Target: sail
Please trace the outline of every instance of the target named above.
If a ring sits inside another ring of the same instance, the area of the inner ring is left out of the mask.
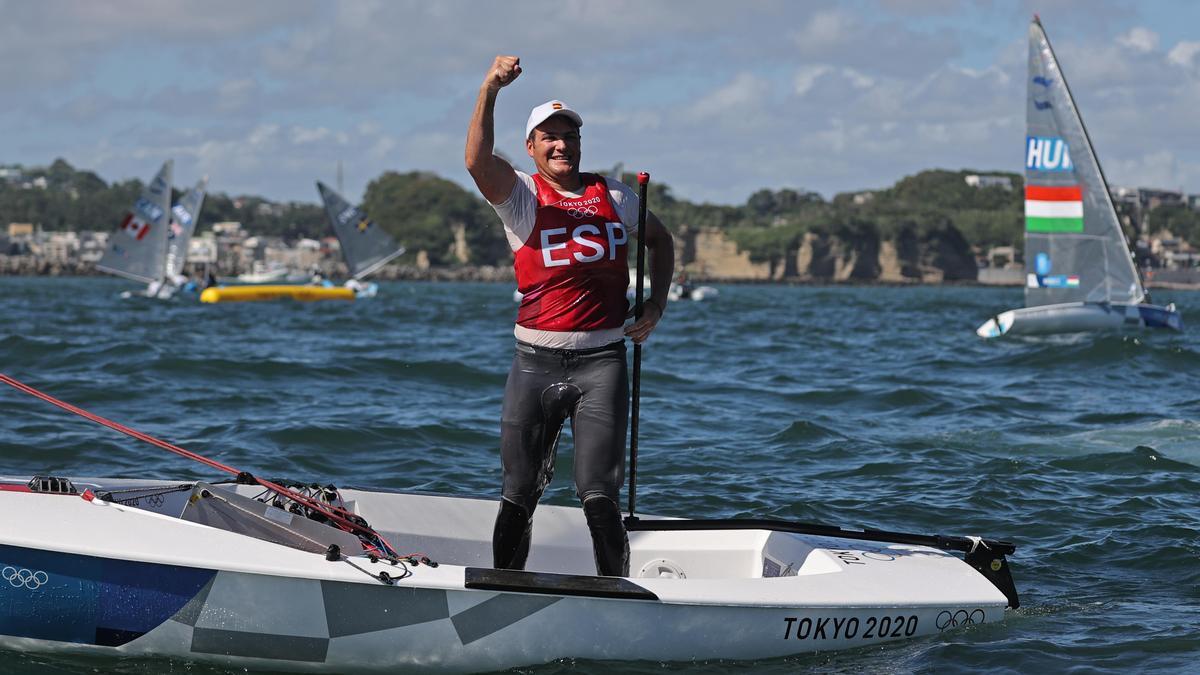
[[[1069,302],[1104,302],[1136,304],[1144,298],[1144,292],[1096,155],[1040,20],[1034,19],[1029,31],[1029,80],[1027,84],[1027,135],[1025,145],[1025,213],[1026,307]]]
[[[351,205],[329,187],[318,181],[317,186],[320,193],[328,216],[340,244],[345,261],[353,278],[361,279],[379,269],[388,262],[404,253],[405,249],[397,244],[391,236],[371,221],[363,211]]]
[[[144,189],[115,232],[109,238],[108,247],[96,267],[102,271],[147,283],[163,279],[170,202],[173,161],[167,160],[156,176]]]
[[[170,224],[168,232],[165,266],[167,279],[181,275],[186,258],[190,240],[194,232],[198,218],[206,193],[206,186],[208,178],[204,177],[172,207]]]

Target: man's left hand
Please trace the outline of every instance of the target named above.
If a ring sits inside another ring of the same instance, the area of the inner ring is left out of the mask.
[[[635,344],[640,344],[646,341],[655,328],[662,317],[662,310],[656,301],[648,300],[643,303],[643,314],[641,318],[624,329],[624,334],[632,339]]]

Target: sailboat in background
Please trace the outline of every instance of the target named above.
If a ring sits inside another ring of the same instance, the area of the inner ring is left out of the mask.
[[[193,234],[206,193],[207,177],[203,178],[174,205],[168,210],[161,208],[170,201],[172,164],[169,159],[156,177],[145,189],[114,235],[110,238],[108,247],[97,268],[103,271],[147,283],[146,289],[139,291],[126,291],[121,294],[122,298],[139,297],[167,299],[186,286],[188,279],[182,274],[190,240]]]
[[[161,285],[165,275],[173,161],[167,160],[151,182],[144,187],[141,194],[123,220],[115,233],[110,236],[107,247],[96,267],[101,271],[151,285]]]
[[[183,195],[171,210],[171,220],[167,237],[167,247],[165,261],[165,278],[164,289],[171,285],[176,291],[186,285],[188,280],[183,274],[183,270],[191,239],[194,233],[205,197],[208,177],[204,175],[193,188]]]
[[[333,230],[339,241],[340,247],[351,278],[345,285],[354,289],[358,297],[373,297],[377,291],[377,285],[373,283],[363,285],[362,280],[405,252],[405,248],[397,243],[387,232],[373,223],[362,210],[351,205],[339,194],[318,180],[317,187]]]
[[[1026,268],[1025,307],[1003,312],[983,323],[975,332],[983,339],[1010,334],[1048,334],[1146,328],[1182,329],[1182,318],[1173,305],[1163,307],[1150,304],[1111,199],[1108,187],[1086,129],[1041,22],[1036,15],[1030,27],[1025,148],[1025,260]]]
[[[331,300],[351,300],[376,296],[378,289],[377,283],[362,283],[365,278],[404,253],[406,248],[397,244],[389,234],[370,220],[362,210],[349,204],[342,196],[318,181],[317,185],[330,223],[339,241],[340,247],[351,278],[340,287],[327,280],[305,284],[244,285],[205,289],[200,298],[202,302],[235,302],[289,299],[304,301]]]

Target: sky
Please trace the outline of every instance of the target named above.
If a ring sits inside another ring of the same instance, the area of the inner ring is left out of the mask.
[[[701,203],[740,204],[760,188],[813,190],[828,198],[841,192],[883,188],[926,168],[1022,171],[1027,33],[1032,15],[1040,14],[1111,185],[1200,191],[1200,30],[1200,3],[1189,0],[847,0],[602,0],[412,1],[214,0],[0,0],[0,164],[43,166],[60,157],[111,182],[137,177],[147,182],[166,158],[175,158],[175,185],[184,187],[209,174],[211,191],[316,203],[315,179],[335,185],[340,161],[346,198],[358,202],[370,181],[386,171],[430,171],[472,189],[463,161],[465,134],[482,80],[497,53],[520,56],[524,74],[499,94],[496,111],[496,149],[524,171],[533,170],[522,140],[529,109],[549,99],[561,99],[583,116],[583,169],[648,171],[678,197]]]

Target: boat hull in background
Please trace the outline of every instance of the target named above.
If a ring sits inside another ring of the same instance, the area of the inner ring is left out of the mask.
[[[1183,331],[1182,317],[1172,304],[1165,307],[1147,304],[1129,305],[1102,303],[1085,303],[1079,302],[1022,308],[1005,311],[986,321],[975,331],[978,336],[986,339],[1009,335],[1035,335],[1132,330],[1151,328],[1162,328],[1177,331]]]
[[[247,284],[271,284],[284,281],[289,278],[292,274],[288,269],[284,268],[271,269],[273,270],[252,272],[240,274],[235,279],[236,283]],[[302,279],[307,279],[311,275],[303,275]]]
[[[685,287],[677,283],[672,283],[668,293],[668,300],[673,301],[685,300],[700,301],[715,299],[719,296],[719,290],[711,286]]]

